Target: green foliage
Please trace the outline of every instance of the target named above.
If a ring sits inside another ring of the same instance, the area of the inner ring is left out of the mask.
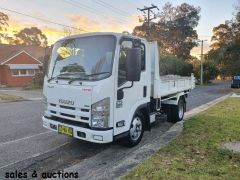
[[[219,72],[218,68],[217,68],[215,63],[212,61],[206,61],[204,62],[203,63],[203,79],[205,83],[207,83],[211,80],[215,79],[218,76]]]
[[[157,40],[161,48],[161,52],[165,54],[169,53],[175,55],[180,58],[184,60],[188,58],[190,54],[191,49],[197,45],[196,40],[198,39],[197,32],[193,29],[197,26],[200,17],[199,13],[201,8],[192,6],[186,3],[184,3],[178,6],[173,7],[171,3],[166,3],[161,12],[159,12],[158,21],[157,23],[151,22],[150,35],[148,38],[147,33],[147,23],[144,23],[140,26],[135,27],[132,34],[144,37],[150,40]]]
[[[203,79],[204,83],[208,83],[211,81],[209,80],[214,80],[219,74],[220,72],[215,62],[210,60],[206,60],[208,61],[203,62]],[[201,67],[200,60],[197,65],[193,68],[194,74],[196,78],[196,79],[200,79],[200,65]]]
[[[44,81],[44,74],[41,70],[40,72],[36,73],[31,83],[26,85],[26,86],[22,88],[25,90],[40,89],[42,89]]]
[[[161,55],[160,58],[160,75],[164,75],[171,74],[185,76],[190,76],[193,71],[193,66],[190,64],[189,64],[176,56],[172,55]]]
[[[0,12],[0,41],[1,43],[1,39],[5,37],[5,36],[1,31],[5,31],[7,26],[8,26],[8,22],[9,18],[8,15],[4,14],[5,13]]]
[[[210,59],[214,60],[218,65],[218,69],[220,70],[220,74],[222,77],[231,76],[235,74],[240,74],[240,11],[239,11],[234,19],[225,22],[225,24],[221,24],[213,29],[214,36],[213,34],[212,39],[213,42],[211,46],[212,49],[208,52],[207,58]]]
[[[19,32],[15,34],[13,38],[9,38],[9,42],[12,44],[32,45],[34,46],[45,47],[49,44],[48,43],[46,35],[43,34],[41,30],[36,27],[33,27],[29,28],[25,28],[23,29]]]

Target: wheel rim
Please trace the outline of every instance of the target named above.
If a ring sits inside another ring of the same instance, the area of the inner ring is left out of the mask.
[[[141,135],[142,131],[142,122],[140,118],[139,117],[135,117],[133,120],[132,125],[130,129],[130,137],[133,141],[137,141]]]
[[[184,112],[184,107],[183,102],[180,102],[179,105],[178,109],[179,107],[178,115],[179,113],[179,118],[182,119]]]

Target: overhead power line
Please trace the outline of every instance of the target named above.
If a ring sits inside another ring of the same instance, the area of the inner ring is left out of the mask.
[[[104,16],[104,12],[102,12],[91,7],[84,4],[82,4],[76,1],[72,0],[64,0],[65,3],[75,7],[75,8],[87,10],[87,12],[88,12],[95,15],[96,16],[102,16],[104,18],[108,18],[105,14]],[[117,19],[115,20],[114,21],[122,23],[126,23],[127,21],[123,19],[119,18],[118,17],[118,21]]]
[[[63,24],[49,20],[34,16],[20,12],[13,10],[2,7],[0,7],[0,9],[10,12],[21,15],[32,18],[38,20],[52,24],[53,24],[64,27],[73,29],[84,32],[90,32],[86,30],[85,29],[79,28],[76,27]]]
[[[106,8],[106,9],[110,10],[114,13],[119,15],[125,18],[129,18],[130,15],[131,17],[131,14],[118,8],[113,6],[113,5],[107,3],[101,0],[94,0],[94,2],[101,6]]]

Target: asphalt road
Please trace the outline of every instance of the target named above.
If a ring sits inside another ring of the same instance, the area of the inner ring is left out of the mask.
[[[16,170],[27,171],[31,172],[31,171],[36,170],[39,172],[43,171],[60,170],[82,161],[84,159],[99,153],[105,149],[116,148],[124,150],[124,148],[116,143],[102,145],[90,143],[66,137],[47,130],[42,127],[41,117],[43,113],[43,105],[41,101],[22,101],[24,102],[4,103],[0,103],[0,178],[7,172],[12,172]],[[218,83],[213,85],[198,87],[192,91],[187,100],[187,110],[192,109],[211,101],[228,93],[229,93],[229,83]],[[155,128],[162,134],[168,130],[173,124],[164,121],[160,121]],[[154,136],[154,131],[145,133],[143,140],[139,146],[149,143]]]

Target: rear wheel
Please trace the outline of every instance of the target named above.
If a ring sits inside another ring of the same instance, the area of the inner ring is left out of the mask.
[[[141,141],[144,131],[144,117],[142,113],[141,112],[137,112],[134,116],[132,120],[132,121],[129,131],[128,136],[126,136],[123,142],[123,143],[125,146],[132,147],[136,145]]]
[[[167,112],[167,120],[170,122],[175,123],[182,120],[184,116],[185,112],[186,105],[185,101],[183,97],[180,97],[178,103],[178,105],[169,105]]]

